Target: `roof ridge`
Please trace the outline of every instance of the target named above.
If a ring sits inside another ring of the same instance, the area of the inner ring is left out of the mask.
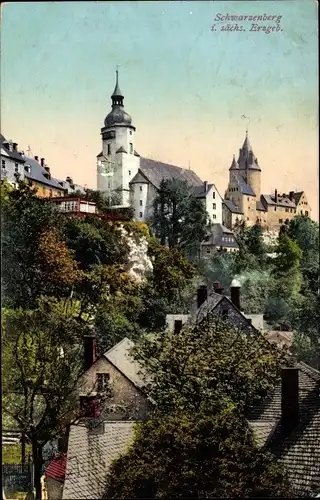
[[[297,363],[298,367],[300,367],[301,370],[308,375],[312,377],[311,378],[317,381],[319,381],[320,375],[320,371],[301,361]]]
[[[115,348],[119,346],[126,341],[128,341],[132,342],[128,337],[124,337],[123,339],[113,346],[107,351],[102,355],[106,356],[112,352]]]

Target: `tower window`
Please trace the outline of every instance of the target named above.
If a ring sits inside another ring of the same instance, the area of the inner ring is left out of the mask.
[[[143,206],[143,202],[144,201],[140,200],[140,206]]]
[[[2,160],[2,169],[5,169],[6,166],[5,161],[6,160]]]
[[[143,215],[141,211],[139,214],[139,215],[141,219]]]
[[[142,191],[142,186],[140,186],[140,191]]]
[[[129,169],[128,173],[130,177],[131,175],[131,171]]]
[[[213,194],[213,199],[215,199],[215,192],[211,193]]]
[[[133,152],[133,144],[131,143],[129,143],[129,148],[131,155]]]
[[[213,209],[216,209],[216,203],[213,203]]]
[[[131,131],[130,129],[129,134],[132,135],[132,130]]]
[[[107,146],[107,154],[110,155],[111,153],[111,146],[109,143]]]
[[[214,218],[212,219],[216,219],[216,215],[214,213],[212,217]]]
[[[19,170],[18,166],[18,163],[15,163],[15,171],[17,174]]]

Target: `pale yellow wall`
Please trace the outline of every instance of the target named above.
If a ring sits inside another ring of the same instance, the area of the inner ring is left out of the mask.
[[[103,356],[86,372],[85,383],[84,381],[83,392],[96,391],[96,377],[97,373],[108,373],[110,378],[110,384],[112,391],[112,398],[107,402],[107,406],[114,405],[121,405],[126,407],[126,419],[143,419],[147,417],[148,406],[147,397],[140,391],[119,371]]]
[[[249,184],[253,190],[256,195],[256,199],[260,201],[261,191],[261,172],[257,170],[252,170],[248,169],[247,172],[247,184]]]
[[[37,190],[37,196],[42,197],[52,197],[63,196],[64,192],[63,188],[59,189],[54,188],[54,187],[50,188],[49,186],[30,180],[29,183],[30,186],[36,188]]]
[[[244,215],[244,220],[247,226],[255,225],[257,217],[256,210],[256,197],[246,195],[242,195],[242,197],[241,204],[242,204],[241,208]]]
[[[289,208],[287,213],[285,207],[281,207],[277,206],[275,211],[273,206],[268,206],[267,219],[267,224],[269,229],[274,229],[278,228],[288,219],[289,221],[294,218],[295,214],[295,210],[293,208],[291,213]],[[279,221],[281,220],[282,222]]]
[[[297,206],[297,215],[306,215],[310,217],[311,217],[311,208],[306,197],[305,193],[303,193],[301,197]]]

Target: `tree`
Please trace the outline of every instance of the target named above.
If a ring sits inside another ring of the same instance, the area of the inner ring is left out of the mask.
[[[4,305],[15,307],[32,308],[41,294],[46,292],[46,282],[40,269],[39,252],[39,243],[45,227],[48,231],[62,224],[61,216],[53,205],[35,195],[35,191],[20,181],[17,188],[12,188],[3,200],[1,205],[2,227],[2,261],[3,265],[2,282]]]
[[[162,181],[157,195],[154,200],[153,207],[153,213],[151,219],[151,227],[164,246],[167,241],[169,248],[181,248],[190,258],[195,258],[200,248],[200,244],[204,239],[208,230],[208,215],[204,206],[201,200],[192,195],[191,189],[186,182],[172,179]]]
[[[275,292],[273,293],[278,297],[287,298],[296,297],[300,291],[301,285],[301,281],[300,262],[302,258],[302,252],[297,243],[288,236],[286,230],[279,231],[279,233],[277,249],[276,250],[277,256],[274,261],[274,269],[273,274],[276,280]]]
[[[259,398],[265,395],[269,388],[273,387],[279,376],[280,364],[284,354],[267,341],[262,334],[251,334],[238,331],[219,315],[209,315],[201,324],[183,328],[179,333],[165,332],[142,337],[133,350],[134,355],[144,369],[146,390],[157,404],[157,412],[165,414],[174,410],[195,412],[204,411],[211,414],[225,407],[230,401],[243,411],[248,408]]]
[[[175,413],[162,417],[156,418],[138,426],[133,444],[128,451],[112,464],[108,474],[105,498],[237,498],[290,497],[290,489],[286,475],[282,467],[277,464],[272,456],[256,449],[253,436],[246,420],[238,412],[231,408],[227,409],[214,416],[209,416],[200,412],[183,414]]]
[[[234,271],[237,275],[238,274],[244,271],[250,271],[256,269],[262,269],[266,266],[267,260],[267,248],[263,241],[262,231],[260,226],[256,224],[252,227],[248,228],[243,225],[238,228],[237,234],[236,238],[239,246],[239,251],[235,254]]]
[[[85,323],[76,320],[71,301],[62,302],[42,300],[37,308],[31,311],[15,310],[7,310],[2,322],[3,382],[3,413],[13,418],[32,446],[32,451],[35,474],[36,499],[41,499],[41,486],[40,481],[43,462],[42,449],[46,443],[61,436],[68,425],[82,415],[79,403],[79,390],[83,371],[82,360],[82,335],[90,331]]]

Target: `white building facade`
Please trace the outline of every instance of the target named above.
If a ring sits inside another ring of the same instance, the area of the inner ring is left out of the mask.
[[[0,141],[1,145],[1,179],[6,179],[11,185],[16,185],[17,181],[17,175],[19,175],[20,180],[24,180],[24,176],[25,172],[24,165],[25,161],[23,153],[18,152],[18,144],[11,141],[8,141],[1,135]]]

